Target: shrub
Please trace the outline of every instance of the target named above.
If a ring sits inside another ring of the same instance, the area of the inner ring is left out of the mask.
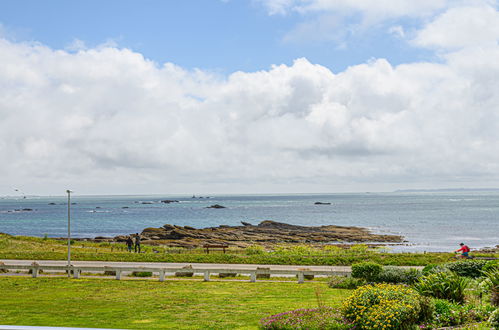
[[[490,271],[495,269],[499,269],[499,261],[497,260],[489,260],[482,268],[482,272],[485,272]]]
[[[262,329],[321,329],[350,329],[351,326],[343,321],[338,311],[329,307],[321,307],[323,308],[309,309],[300,309],[282,313],[264,318],[259,321]]]
[[[392,266],[382,267],[382,271],[379,274],[376,279],[377,282],[392,283],[396,284],[399,283],[412,284],[418,280],[422,276],[421,272],[416,269],[406,269]]]
[[[352,274],[351,272],[352,277],[357,278],[361,278],[371,282],[375,281],[382,270],[382,266],[376,263],[372,262],[363,262],[361,263],[353,264],[351,268],[352,270]]]
[[[423,268],[422,273],[423,275],[427,275],[435,273],[448,271],[448,269],[444,267],[446,266],[434,264],[428,264]]]
[[[257,245],[251,245],[246,248],[245,251],[247,255],[260,255],[265,253],[265,250],[263,246]]]
[[[460,303],[464,302],[465,294],[465,290],[469,282],[469,278],[461,277],[454,273],[448,272],[443,272],[441,273],[435,273],[422,277],[418,282],[414,284],[414,288],[422,295],[429,296],[436,298],[445,299]]]
[[[435,312],[435,317],[433,323],[433,328],[442,327],[446,327],[459,325],[463,325],[469,323],[482,322],[487,320],[491,311],[489,306],[460,305],[446,300],[436,299],[434,300]]]
[[[367,253],[369,248],[368,247],[366,244],[355,244],[350,247],[349,252],[356,254],[363,254]]]
[[[445,267],[451,271],[454,272],[460,276],[470,277],[473,278],[479,278],[482,274],[482,269],[487,262],[488,261],[482,260],[463,260],[459,261],[447,263],[446,262]]]
[[[494,268],[494,269],[484,272],[484,274],[487,278],[486,280],[488,285],[490,289],[491,297],[491,304],[497,306],[499,305],[499,268]]]
[[[490,317],[489,317],[488,321],[491,327],[492,327],[495,329],[499,329],[499,308],[497,309],[491,313]]]
[[[344,301],[342,308],[345,318],[354,323],[357,328],[364,329],[380,328],[389,329],[396,329],[407,328],[417,324],[422,317],[421,312],[421,297],[417,292],[410,288],[402,285],[382,284],[377,284],[373,285],[367,285],[356,289],[352,295]]]
[[[137,271],[133,271],[131,274],[131,276],[136,277],[152,277],[152,272],[142,271],[144,272]]]
[[[333,288],[344,289],[354,289],[358,288],[358,287],[366,284],[365,280],[363,279],[355,278],[347,276],[331,276],[329,279],[328,283],[329,287]]]

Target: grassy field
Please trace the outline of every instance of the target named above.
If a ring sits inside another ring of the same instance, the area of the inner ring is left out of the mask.
[[[162,282],[139,280],[117,281],[113,280],[91,279],[69,280],[65,278],[41,278],[1,277],[0,282],[0,291],[2,295],[0,302],[0,324],[16,325],[94,327],[148,329],[172,328],[191,329],[220,329],[224,328],[257,329],[260,318],[273,314],[298,308],[317,307],[316,291],[322,292],[320,295],[326,304],[333,307],[339,307],[342,301],[349,295],[350,291],[331,289],[324,284],[271,283],[172,281]]]
[[[422,266],[432,263],[442,263],[450,261],[453,255],[449,253],[392,253],[370,250],[365,246],[359,245],[347,250],[330,246],[322,249],[305,246],[298,246],[290,247],[280,246],[271,252],[260,249],[229,249],[227,253],[215,252],[207,254],[201,249],[188,250],[144,245],[143,249],[144,253],[139,254],[127,252],[124,244],[99,243],[75,241],[72,247],[72,260],[114,261],[180,262],[193,263],[281,264],[308,265],[350,265],[357,262],[372,261],[384,265],[403,265]],[[50,239],[32,237],[14,236],[0,234],[0,259],[58,260],[65,260],[67,248],[66,242]],[[486,255],[498,257],[498,253]],[[475,256],[481,255],[474,252]]]

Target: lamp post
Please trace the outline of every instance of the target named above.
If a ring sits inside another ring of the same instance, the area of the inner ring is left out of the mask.
[[[66,190],[66,192],[68,196],[68,200],[67,204],[68,208],[67,207],[68,213],[67,217],[68,219],[68,236],[67,234],[68,251],[67,255],[68,261],[68,277],[70,277],[71,255],[71,245],[70,240],[71,236],[70,227],[70,204],[71,206],[70,196],[72,191],[68,190]]]

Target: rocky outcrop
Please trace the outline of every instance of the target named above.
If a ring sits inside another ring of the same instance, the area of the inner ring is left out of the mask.
[[[269,246],[277,244],[320,244],[336,242],[402,242],[402,236],[372,234],[366,228],[336,226],[332,225],[326,226],[299,226],[267,220],[255,226],[248,223],[238,226],[229,226],[225,225],[200,229],[187,226],[181,226],[166,224],[160,228],[147,228],[142,231],[143,244],[164,245],[182,247],[200,247],[206,244],[219,244],[224,243],[231,246],[244,247],[254,244]],[[121,242],[124,237],[118,236],[114,239]]]
[[[217,204],[213,204],[215,205],[212,205],[206,208],[211,208],[220,209],[225,208],[227,207]]]

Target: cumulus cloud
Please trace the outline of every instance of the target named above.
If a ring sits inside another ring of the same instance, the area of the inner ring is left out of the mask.
[[[417,1],[407,0],[365,0],[361,1],[357,0],[262,0],[261,2],[268,10],[270,14],[285,14],[291,12],[305,13],[326,11],[331,12],[347,13],[358,12],[371,19],[376,19],[405,16],[424,16],[432,13],[447,6],[450,1],[446,0],[421,0]]]
[[[417,35],[413,42],[418,46],[442,49],[453,49],[474,46],[485,46],[489,45],[496,46],[499,39],[499,12],[492,5],[481,5],[479,6],[465,6],[452,8],[442,14],[423,28]]]
[[[270,15],[281,14],[281,15],[298,14],[299,22],[285,34],[283,41],[303,42],[312,40],[316,41],[335,42],[343,46],[350,35],[361,35],[376,30],[379,35],[386,33],[398,35],[418,47],[445,49],[488,43],[497,43],[499,29],[498,24],[497,0],[422,0],[418,1],[406,0],[363,0],[265,0],[260,2],[267,10]]]
[[[234,73],[227,77],[220,77],[200,70],[188,71],[171,63],[159,65],[130,50],[105,46],[71,53],[37,44],[16,43],[0,40],[0,142],[2,187],[21,186],[27,192],[54,193],[70,186],[81,192],[188,192],[197,189],[208,191],[286,191],[290,189],[314,191],[349,190],[417,184],[442,186],[451,183],[481,185],[496,179],[499,168],[499,115],[498,48],[475,50],[469,49],[449,54],[444,64],[418,63],[394,66],[382,59],[355,66],[336,74],[322,66],[299,58],[291,66],[277,65],[266,71]]]

